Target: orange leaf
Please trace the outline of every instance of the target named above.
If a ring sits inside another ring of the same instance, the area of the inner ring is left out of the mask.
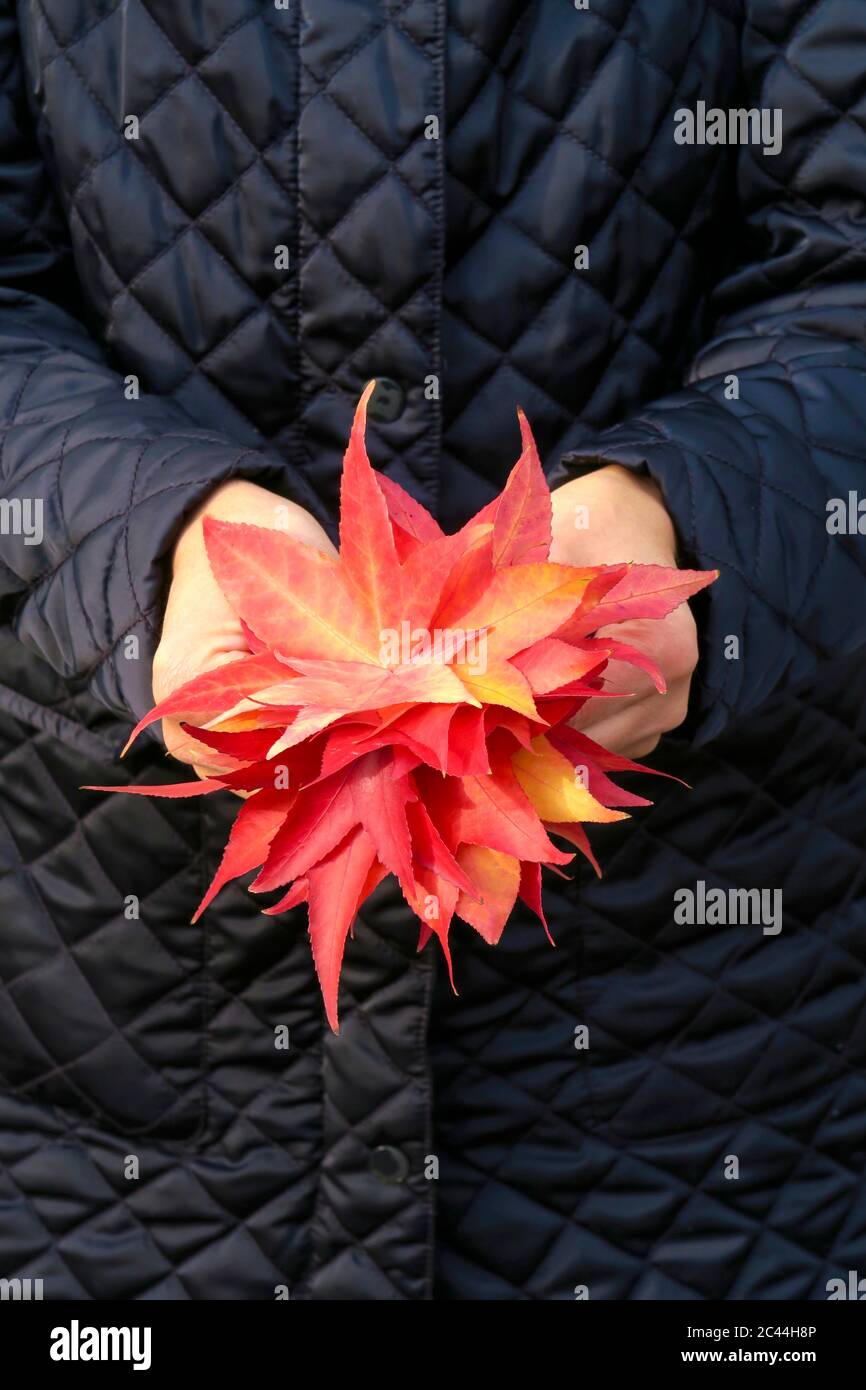
[[[379,633],[398,626],[404,614],[402,575],[386,500],[367,455],[364,439],[367,403],[377,383],[370,381],[364,391],[356,410],[348,446],[344,458],[340,498],[340,557],[344,576],[369,608],[374,626]]]
[[[404,563],[417,548],[444,535],[439,525],[423,506],[419,503],[396,482],[383,473],[376,473],[376,480],[385,500],[389,516],[395,535],[395,544],[399,558]]]
[[[629,566],[624,576],[605,595],[594,608],[584,614],[559,635],[572,639],[587,635],[611,624],[636,619],[664,617],[689,598],[715,581],[720,571],[692,571],[647,564]]]
[[[521,457],[509,477],[499,501],[494,520],[492,555],[495,568],[546,560],[550,551],[552,514],[551,497],[528,421],[522,410],[518,410],[523,447]]]
[[[205,518],[203,525],[208,558],[219,586],[237,613],[270,648],[299,657],[377,663],[381,642],[378,627],[369,609],[359,603],[344,578],[340,562],[280,531]]]
[[[370,837],[358,826],[324,859],[308,872],[309,933],[316,970],[322,990],[328,1022],[335,1033],[339,1031],[338,1010],[338,992],[342,961],[348,932],[355,918],[365,885],[376,856]]]
[[[513,566],[496,571],[484,591],[473,596],[459,616],[459,624],[467,631],[488,627],[488,650],[493,658],[505,659],[556,631],[576,609],[592,576],[592,571],[547,562]]]
[[[441,662],[431,661],[391,667],[376,667],[356,662],[309,662],[298,658],[294,667],[302,674],[285,685],[277,685],[260,692],[258,698],[265,703],[285,704],[289,701],[301,708],[312,706],[340,707],[346,712],[380,709],[400,704],[479,703],[475,696],[467,693],[454,670]]]
[[[463,845],[458,852],[457,860],[476,886],[481,901],[473,901],[464,892],[459,895],[455,910],[458,916],[474,927],[489,944],[494,945],[498,942],[517,897],[521,878],[520,861],[511,855],[477,845]]]
[[[544,722],[536,707],[531,687],[525,676],[513,665],[507,661],[480,663],[487,666],[484,670],[469,664],[455,664],[453,670],[470,696],[487,705],[500,705],[537,721]]]
[[[289,679],[290,669],[272,653],[266,652],[241,657],[204,672],[185,683],[160,702],[141,719],[132,731],[123,750],[124,754],[143,729],[163,718],[186,720],[200,725],[209,721],[212,717],[226,712],[246,696],[254,694],[280,678]]]
[[[554,748],[545,736],[541,735],[532,740],[531,750],[519,749],[513,756],[513,767],[519,783],[541,820],[558,822],[565,821],[612,822],[626,818],[625,814],[605,807],[576,779],[574,767],[565,756]]]
[[[207,891],[201,901],[192,919],[195,923],[222,887],[228,882],[260,866],[266,858],[271,841],[289,813],[291,803],[283,796],[273,791],[260,791],[244,801],[233,825],[221,862]]]
[[[527,679],[534,693],[540,695],[557,690],[585,676],[596,668],[603,666],[605,659],[604,642],[598,642],[598,650],[585,650],[554,637],[546,637],[511,658],[511,664],[519,669]]]

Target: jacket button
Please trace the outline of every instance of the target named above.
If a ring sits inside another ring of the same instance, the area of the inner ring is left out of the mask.
[[[404,389],[395,381],[386,377],[380,377],[368,404],[367,413],[369,418],[380,423],[392,423],[403,413],[406,401]]]
[[[371,1152],[369,1161],[370,1169],[381,1182],[388,1184],[399,1184],[404,1182],[409,1174],[409,1163],[405,1154],[399,1149],[390,1145],[380,1145]]]

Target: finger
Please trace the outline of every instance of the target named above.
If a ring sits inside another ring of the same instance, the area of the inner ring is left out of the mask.
[[[634,761],[640,761],[651,755],[658,748],[660,741],[660,735],[649,739],[640,739],[632,743],[627,743],[620,749],[611,751],[618,751],[621,755]]]
[[[172,718],[165,718],[161,721],[163,742],[169,755],[179,761],[193,766],[197,763],[208,767],[213,766],[213,750],[201,743],[183,729],[179,720]],[[161,676],[158,699],[163,699],[182,684],[200,673],[229,663],[249,654],[249,648],[245,646],[243,650],[224,651],[180,674],[175,667],[171,679]],[[155,689],[158,682],[154,681]]]
[[[604,707],[604,718],[593,721],[589,729],[585,729],[583,710],[569,723],[576,729],[587,732],[593,740],[612,751],[625,753],[626,748],[640,744],[644,746],[653,745],[672,724],[666,704],[667,698],[656,693],[651,696],[627,702],[612,702]]]
[[[656,691],[653,694],[613,700],[591,700],[577,712],[569,722],[572,727],[579,730],[592,730],[592,737],[600,741],[598,730],[611,725],[621,730],[623,727],[639,729],[646,726],[654,708],[655,702],[661,698]]]
[[[640,760],[654,751],[660,742],[661,735],[627,725],[611,723],[608,727],[598,730],[593,728],[592,739],[608,751],[630,759]]]
[[[610,699],[606,698],[590,697],[570,722],[573,728],[581,728],[597,725],[630,710],[647,697],[640,695],[623,695]]]
[[[167,755],[190,766],[200,765],[210,767],[214,762],[213,751],[183,730],[179,722],[173,719],[163,719],[162,724],[164,741]]]
[[[648,673],[629,663],[618,661],[609,663],[603,674],[603,689],[610,694],[626,697],[644,698],[658,693],[657,688]]]
[[[665,696],[655,693],[650,697],[620,705],[612,712],[610,705],[605,708],[605,718],[591,723],[591,737],[606,749],[629,757],[642,756],[656,748],[661,736],[678,728],[686,716],[688,705],[689,681],[678,681]],[[570,723],[579,730],[586,729],[582,711]]]
[[[192,763],[192,769],[201,780],[208,780],[212,778],[218,778],[225,775],[227,769],[205,765],[200,763]]]
[[[629,664],[617,661],[609,663],[604,672],[603,692],[601,697],[590,697],[575,719],[574,727],[586,727],[596,725],[611,718],[614,707],[617,717],[623,710],[631,708],[633,704],[657,694],[654,684],[648,676]]]
[[[227,631],[220,633],[219,637],[197,647],[187,638],[185,646],[178,652],[176,642],[162,642],[155,653],[152,670],[152,683],[155,702],[159,703],[192,679],[206,671],[220,667],[250,654],[250,649],[240,630],[234,634]]]
[[[608,751],[628,757],[633,756],[633,750],[638,747],[651,751],[659,739],[659,735],[648,731],[645,725],[635,724],[625,720],[608,720],[603,723],[593,726],[591,732],[592,740]]]

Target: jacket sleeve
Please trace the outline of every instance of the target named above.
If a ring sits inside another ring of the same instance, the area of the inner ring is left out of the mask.
[[[866,500],[857,533],[857,502],[866,498],[866,126],[853,93],[866,67],[866,16],[833,4],[806,5],[790,0],[747,0],[742,43],[745,106],[783,110],[783,146],[776,156],[752,145],[738,150],[737,188],[750,252],[716,292],[716,328],[687,373],[685,390],[652,404],[627,422],[585,437],[556,467],[551,481],[564,481],[579,463],[597,458],[648,471],[660,486],[678,531],[685,564],[722,570],[700,606],[701,654],[688,725],[697,743],[704,743],[783,687],[811,677],[819,663],[843,657],[866,645]]]
[[[150,667],[160,625],[165,559],[185,516],[220,482],[236,475],[255,479],[302,504],[323,520],[321,507],[307,483],[276,455],[243,448],[222,435],[197,427],[180,406],[163,396],[128,399],[123,376],[114,371],[76,312],[77,284],[65,225],[54,203],[23,94],[14,7],[0,2],[0,615],[26,647],[33,649],[64,677],[82,681],[107,706],[122,715],[140,716],[151,704]]]

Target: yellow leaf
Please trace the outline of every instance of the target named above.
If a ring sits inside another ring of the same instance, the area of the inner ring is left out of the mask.
[[[459,895],[455,910],[458,916],[474,927],[489,944],[497,944],[516,900],[520,883],[520,861],[511,855],[482,846],[465,844],[458,850],[456,858],[476,887],[481,901],[474,901],[463,892]]]
[[[451,668],[459,678],[466,690],[484,705],[499,705],[525,715],[531,719],[543,721],[534,702],[531,688],[524,675],[508,662],[489,662],[486,670],[482,672],[475,666],[468,664],[456,664]]]
[[[512,764],[521,787],[543,821],[560,822],[582,821],[587,822],[606,823],[628,818],[626,814],[603,806],[588,790],[577,781],[574,768],[567,758],[556,750],[542,734],[533,740],[530,749],[520,749],[513,757]]]

